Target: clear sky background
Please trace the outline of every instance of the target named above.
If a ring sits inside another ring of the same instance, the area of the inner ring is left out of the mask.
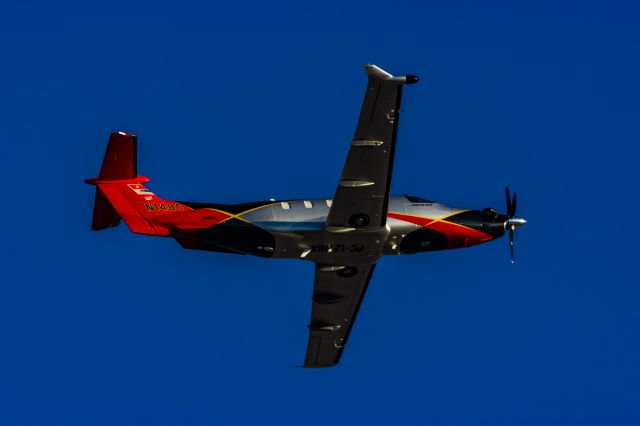
[[[640,102],[640,10],[636,2],[416,2],[316,3],[309,5],[186,2],[75,2],[0,2],[0,175],[3,189],[0,303],[0,423],[8,425],[178,425],[257,424],[612,425],[640,425],[640,284],[637,275],[638,154]],[[530,222],[516,233],[517,264],[510,266],[505,238],[471,249],[382,259],[376,271],[341,364],[334,369],[297,370],[305,355],[313,271],[312,264],[182,250],[175,241],[132,235],[125,226],[102,232],[90,232],[93,190],[82,181],[97,174],[110,131],[122,130],[139,135],[139,172],[152,178],[149,188],[168,199],[230,203],[271,198],[327,197],[333,194],[354,129],[366,83],[361,64],[371,62],[397,74],[414,73],[421,77],[419,84],[405,88],[393,187],[395,194],[412,193],[456,207],[505,209],[504,184],[519,192],[518,214]]]

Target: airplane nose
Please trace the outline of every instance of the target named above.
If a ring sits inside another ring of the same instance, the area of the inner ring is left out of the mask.
[[[514,228],[519,227],[527,223],[528,222],[524,219],[520,218],[510,218],[512,219],[508,219],[505,223],[505,228]]]

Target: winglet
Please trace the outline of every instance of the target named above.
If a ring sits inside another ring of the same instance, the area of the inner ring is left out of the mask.
[[[383,70],[377,66],[372,64],[365,64],[364,67],[366,73],[370,79],[385,82],[399,84],[413,84],[418,82],[418,77],[414,75],[399,76],[395,76]]]

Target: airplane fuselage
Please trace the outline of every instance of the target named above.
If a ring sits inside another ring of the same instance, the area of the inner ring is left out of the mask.
[[[184,247],[276,258],[294,258],[329,264],[339,260],[346,264],[352,259],[362,259],[364,253],[368,252],[367,258],[372,262],[383,255],[412,254],[431,251],[469,247],[489,241],[502,235],[505,231],[506,216],[499,214],[494,209],[474,210],[448,207],[435,202],[411,196],[396,196],[389,199],[386,228],[369,231],[377,233],[376,244],[363,244],[362,235],[370,236],[366,228],[328,232],[325,226],[332,200],[325,199],[273,201],[228,205],[182,202],[186,206],[198,211],[202,209],[210,211],[217,220],[211,227],[194,232],[176,235],[181,242],[188,240],[196,246]]]

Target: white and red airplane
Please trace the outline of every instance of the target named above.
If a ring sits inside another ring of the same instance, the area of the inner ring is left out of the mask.
[[[163,200],[144,186],[150,179],[137,174],[137,136],[120,132],[111,134],[99,176],[85,181],[96,186],[92,229],[99,230],[118,225],[121,218],[136,233],[175,238],[184,248],[274,258],[294,258],[312,262],[316,265],[308,343],[304,367],[324,367],[336,365],[339,361],[376,265],[383,255],[413,254],[432,251],[468,247],[498,238],[508,231],[513,262],[513,231],[527,221],[515,217],[516,195],[512,198],[506,188],[507,214],[500,214],[491,207],[481,210],[453,208],[413,195],[389,196],[402,90],[404,85],[416,83],[419,79],[414,75],[394,76],[373,65],[365,65],[368,82],[360,115],[344,167],[333,198],[248,202],[239,205]]]

